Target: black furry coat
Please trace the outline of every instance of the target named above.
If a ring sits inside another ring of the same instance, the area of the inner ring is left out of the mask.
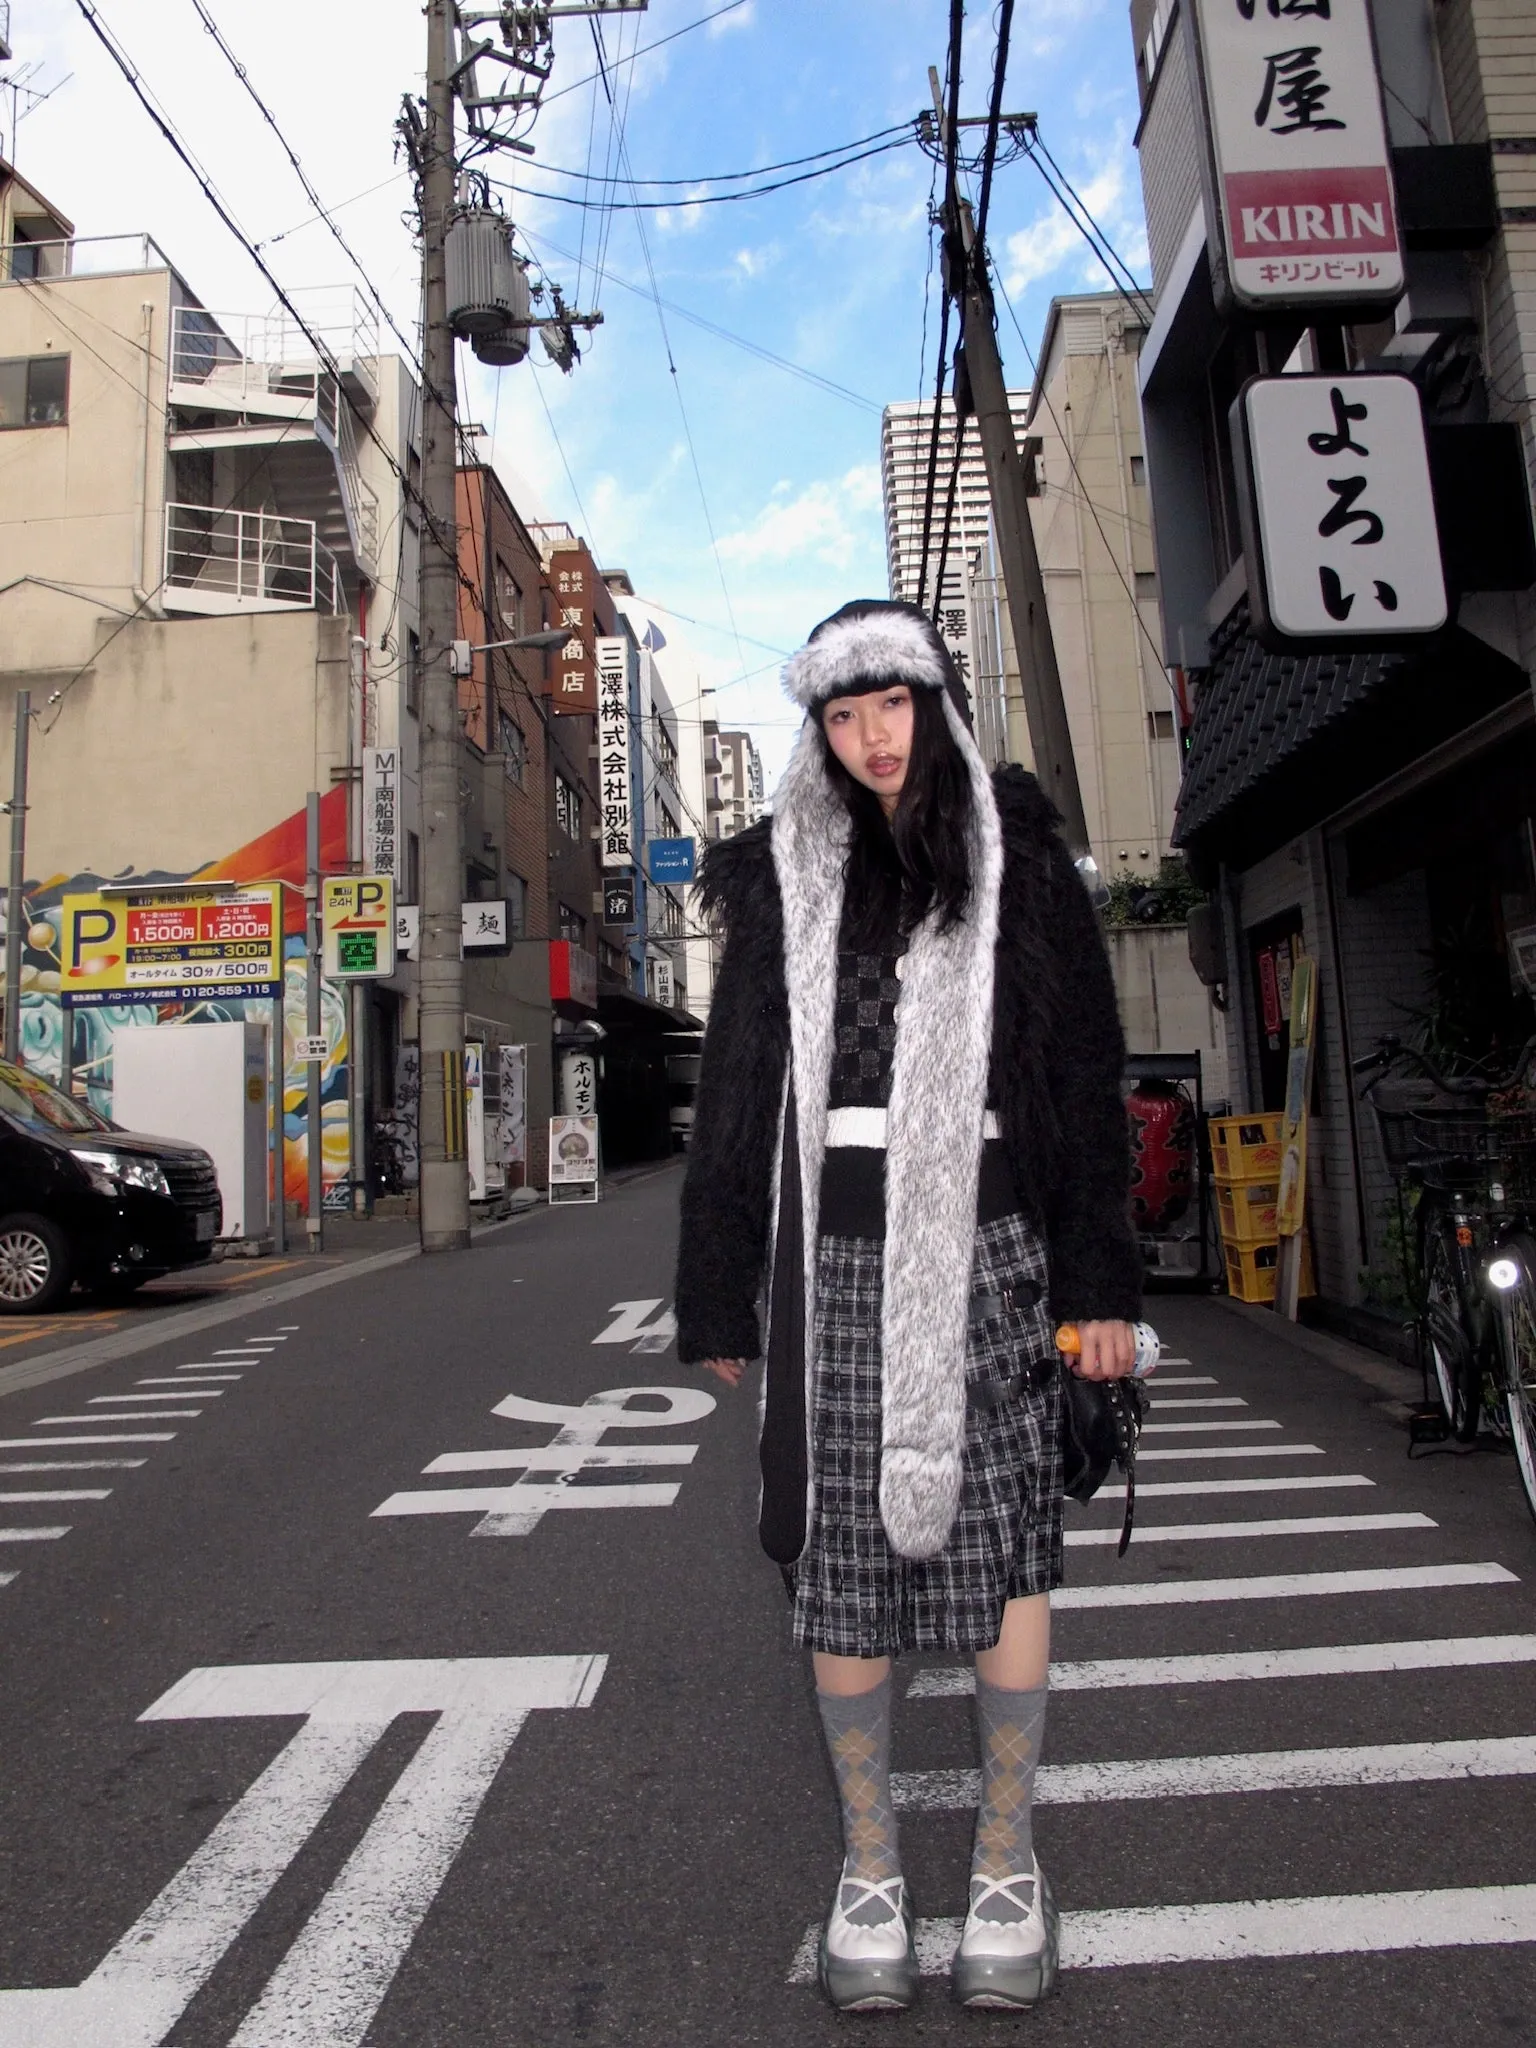
[[[1057,832],[1058,817],[1031,774],[1006,766],[992,777],[1005,844],[995,979],[991,1088],[1021,1205],[1042,1228],[1048,1246],[1051,1312],[1060,1320],[1134,1319],[1139,1312],[1142,1270],[1128,1211],[1128,1129],[1120,1090],[1124,1050],[1107,956],[1087,893]],[[781,907],[768,821],[708,848],[701,881],[703,905],[725,923],[726,943],[712,998],[683,1194],[676,1296],[679,1356],[683,1362],[761,1356],[758,1308],[769,1241],[776,1146],[789,1040]]]

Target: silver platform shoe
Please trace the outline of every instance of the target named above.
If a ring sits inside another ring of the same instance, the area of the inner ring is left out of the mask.
[[[1018,1875],[1000,1880],[971,1877],[969,1911],[951,1971],[951,1989],[958,2003],[971,2008],[1029,2009],[1041,2001],[1054,1988],[1059,1954],[1059,1918],[1050,1884],[1035,1861],[1032,1875]],[[1021,1918],[1005,1921],[978,1918],[978,1910],[997,1894],[1024,1911]]]
[[[831,2005],[842,2011],[906,2010],[914,2004],[919,1986],[914,1913],[904,1880],[899,1876],[876,1882],[849,1876],[845,1864],[821,1939],[818,1958],[818,1979]],[[871,1925],[862,1925],[847,1917],[877,1903],[889,1909]]]

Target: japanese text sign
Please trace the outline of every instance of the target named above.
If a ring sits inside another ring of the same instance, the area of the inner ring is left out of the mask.
[[[651,880],[658,883],[689,883],[694,880],[696,865],[696,841],[691,837],[653,839],[647,843],[648,866]]]
[[[1401,293],[1404,277],[1387,138],[1367,0],[1194,0],[1214,170],[1215,193],[1233,297],[1249,308],[1390,303]]]
[[[393,878],[387,875],[325,878],[322,889],[322,972],[331,981],[387,977],[395,970],[395,911]]]
[[[593,586],[584,550],[565,548],[552,553],[548,571],[557,609],[549,624],[567,629],[570,637],[548,657],[551,703],[557,713],[592,713],[595,708],[595,679]]]
[[[1234,441],[1245,457],[1250,487],[1243,510],[1255,625],[1267,637],[1289,640],[1386,642],[1436,631],[1446,623],[1447,603],[1420,398],[1410,379],[1388,375],[1262,377],[1246,384],[1234,408]]]
[[[400,755],[396,748],[367,747],[363,763],[363,863],[372,874],[400,879]]]
[[[602,638],[596,644],[598,691],[598,762],[602,807],[602,867],[631,867],[634,860],[631,777],[628,643],[621,638]]]
[[[195,1000],[202,997],[271,996],[281,991],[283,931],[281,883],[168,892],[130,890],[123,893],[66,895],[62,901],[61,998],[65,1007],[89,1007],[131,1001]]]

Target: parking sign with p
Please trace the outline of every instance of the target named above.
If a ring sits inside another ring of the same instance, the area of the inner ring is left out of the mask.
[[[381,875],[325,878],[322,893],[322,972],[332,981],[386,977],[395,972],[395,914],[393,877]]]

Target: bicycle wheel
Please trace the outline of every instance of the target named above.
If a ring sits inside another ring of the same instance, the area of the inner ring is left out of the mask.
[[[1424,1330],[1439,1399],[1454,1437],[1468,1441],[1476,1432],[1478,1406],[1470,1340],[1462,1321],[1460,1294],[1454,1260],[1446,1238],[1431,1219],[1424,1233],[1420,1267],[1424,1277]]]
[[[1536,1285],[1535,1246],[1527,1239],[1513,1249],[1520,1258],[1522,1277],[1506,1298],[1505,1397],[1510,1432],[1528,1508],[1536,1518]]]

